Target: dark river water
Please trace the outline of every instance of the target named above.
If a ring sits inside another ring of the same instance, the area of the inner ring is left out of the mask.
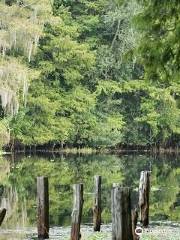
[[[148,155],[85,155],[55,155],[47,154],[45,155],[29,155],[7,156],[0,158],[0,208],[7,207],[7,215],[5,220],[0,229],[0,240],[11,239],[35,239],[36,235],[36,176],[49,176],[50,210],[50,219],[52,239],[69,239],[71,213],[72,207],[72,184],[77,183],[84,183],[84,189],[83,228],[87,235],[91,232],[92,216],[93,190],[93,175],[102,175],[102,204],[103,208],[102,212],[103,228],[106,232],[110,232],[111,214],[111,188],[113,183],[120,183],[125,186],[132,187],[132,204],[137,205],[137,193],[141,171],[146,170],[151,171],[150,217],[151,224],[158,225],[160,224],[171,225],[180,223],[180,156],[174,155],[148,156]],[[108,239],[108,235],[102,238],[103,239]]]

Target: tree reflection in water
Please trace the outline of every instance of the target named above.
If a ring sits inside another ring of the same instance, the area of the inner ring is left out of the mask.
[[[49,176],[50,192],[50,221],[51,225],[59,225],[64,226],[70,224],[70,220],[72,203],[72,184],[80,182],[84,183],[85,192],[84,199],[83,222],[88,223],[92,222],[92,209],[93,175],[102,175],[102,204],[103,208],[102,217],[104,223],[111,222],[110,202],[111,200],[110,195],[112,183],[117,182],[131,187],[136,190],[138,189],[140,172],[143,170],[152,170],[151,185],[152,185],[151,194],[150,216],[152,220],[163,220],[178,221],[180,217],[180,167],[178,164],[178,157],[172,156],[161,156],[155,157],[144,155],[124,155],[118,156],[112,155],[62,156],[53,156],[47,155],[45,156],[16,156],[13,166],[12,161],[7,158],[1,159],[0,176],[0,199],[1,207],[7,207],[8,211],[8,215],[5,223],[6,227],[29,226],[36,226],[36,177],[42,175]],[[133,201],[136,202],[136,194],[133,193]]]

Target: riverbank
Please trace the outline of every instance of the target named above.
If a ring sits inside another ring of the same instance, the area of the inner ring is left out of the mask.
[[[180,232],[180,226],[176,224],[177,225],[171,226],[150,226],[150,228],[146,229],[143,234],[140,238],[140,240],[179,240]],[[11,229],[1,229],[0,232],[0,240],[6,240],[4,239],[13,240],[27,240],[27,239],[31,240],[36,238],[36,228],[19,228],[15,230]],[[82,236],[81,240],[110,240],[112,239],[111,234],[111,225],[103,225],[102,227],[102,231],[99,233],[94,233],[91,226],[82,225],[81,229]],[[52,227],[50,230],[50,240],[62,239],[63,240],[68,240],[70,235],[70,227]]]
[[[15,153],[18,154],[28,153],[29,154],[43,153],[62,154],[82,154],[86,155],[91,154],[129,154],[138,153],[147,154],[145,153],[152,154],[174,154],[178,155],[180,153],[179,148],[139,148],[141,147],[133,148],[128,148],[130,147],[124,148],[92,148],[88,147],[80,148],[61,148],[57,149],[47,148],[40,148],[30,147],[32,148],[27,147],[23,149],[14,149],[14,151],[10,151],[8,148],[7,151],[0,151],[0,156],[3,155],[7,155]]]

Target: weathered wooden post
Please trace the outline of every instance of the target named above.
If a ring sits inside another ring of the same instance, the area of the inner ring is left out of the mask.
[[[49,238],[49,193],[48,178],[46,177],[40,176],[42,177],[37,177],[37,195],[38,221],[37,220],[38,228],[38,238],[42,239],[46,239]]]
[[[73,205],[72,218],[71,235],[71,240],[79,240],[81,238],[80,229],[81,220],[82,216],[83,202],[83,184],[77,184],[73,185],[74,196]]]
[[[5,217],[6,213],[6,209],[4,207],[1,211],[0,209],[0,227]]]
[[[147,227],[149,224],[149,203],[150,185],[150,172],[148,171],[142,171],[140,176],[139,193],[139,199],[140,217],[140,221],[144,227]]]
[[[133,240],[137,240],[140,238],[136,235],[135,230],[137,225],[138,219],[138,211],[136,207],[135,210],[134,208],[131,212],[132,220],[132,230]]]
[[[111,195],[112,205],[112,239],[115,240],[133,240],[132,231],[131,209],[131,204],[130,189],[127,187],[123,187],[115,186],[117,187],[113,187]]]
[[[100,231],[101,225],[101,176],[94,176],[95,190],[94,194],[94,198],[93,215],[93,219],[94,231]]]

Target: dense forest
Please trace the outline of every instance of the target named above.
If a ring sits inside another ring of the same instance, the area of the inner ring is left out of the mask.
[[[33,146],[45,148],[50,145],[54,149],[62,147],[81,147],[104,148],[110,147],[125,148],[130,148],[138,146],[144,148],[164,148],[169,147],[178,148],[180,136],[180,0],[169,1],[147,0],[53,0],[41,0],[37,1],[29,0],[1,0],[0,6],[0,146],[7,146],[11,149],[19,147],[23,148]]]

